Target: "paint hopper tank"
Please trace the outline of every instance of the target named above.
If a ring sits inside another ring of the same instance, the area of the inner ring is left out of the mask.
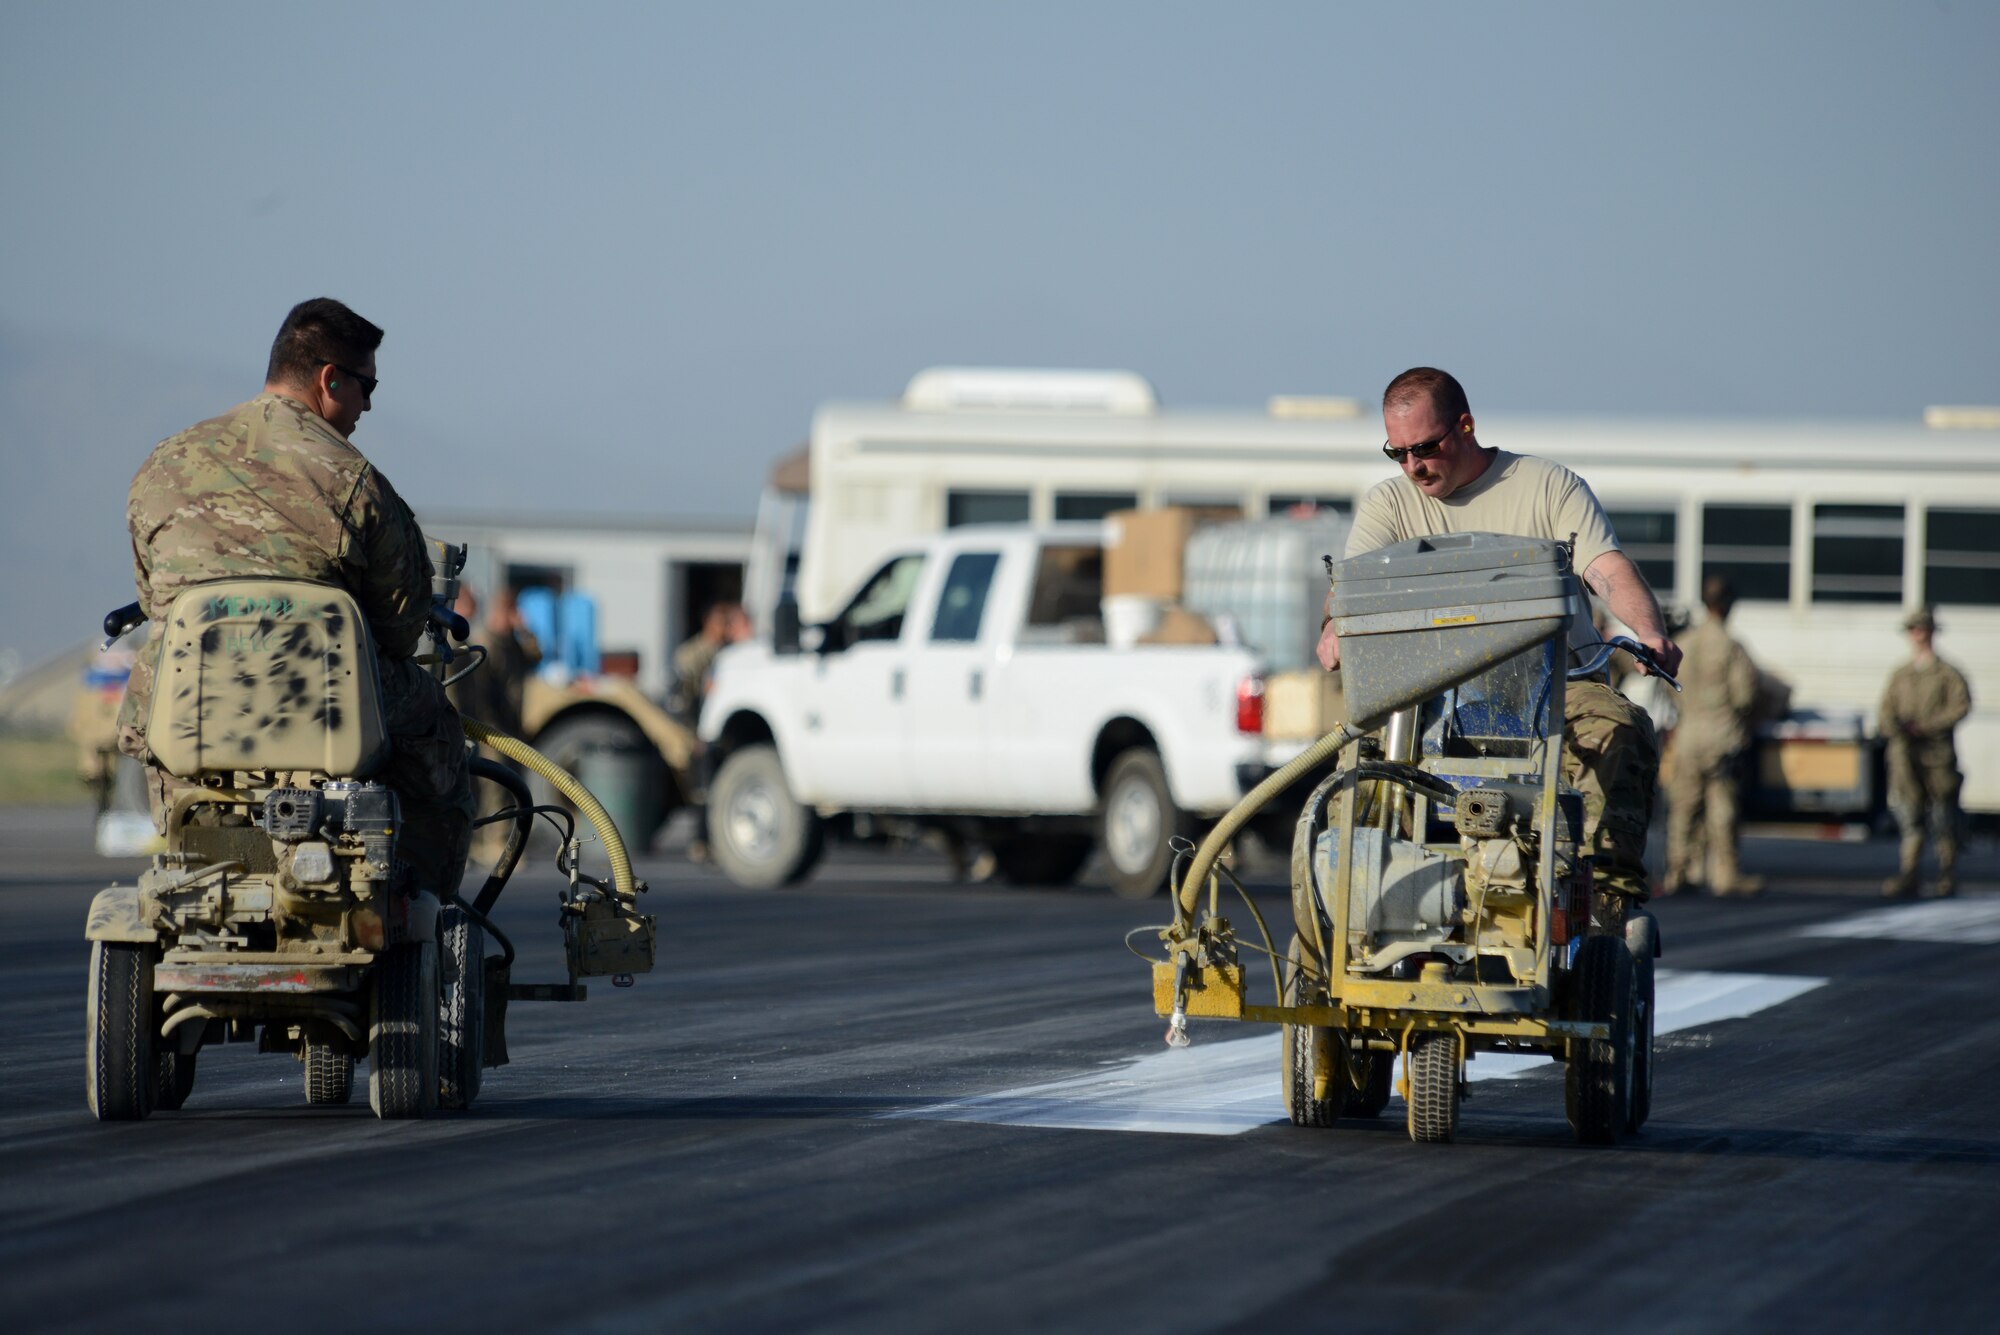
[[[1567,629],[1579,591],[1569,568],[1569,549],[1561,542],[1476,532],[1410,539],[1344,561],[1335,568],[1331,609],[1340,643],[1343,685],[1351,723],[1366,731],[1380,725],[1391,713],[1435,695]]]

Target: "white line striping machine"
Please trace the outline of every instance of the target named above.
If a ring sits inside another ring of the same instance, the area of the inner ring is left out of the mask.
[[[1165,957],[1152,960],[1155,1011],[1170,1018],[1169,1044],[1186,1044],[1188,1016],[1274,1022],[1283,1026],[1281,1093],[1294,1124],[1327,1128],[1343,1117],[1377,1117],[1387,1104],[1400,1058],[1409,1137],[1422,1143],[1456,1139],[1467,1063],[1482,1052],[1543,1052],[1566,1064],[1566,1114],[1579,1140],[1605,1145],[1643,1125],[1652,1102],[1653,962],[1661,951],[1656,921],[1641,909],[1605,914],[1583,846],[1584,801],[1561,781],[1567,683],[1600,673],[1618,648],[1661,671],[1644,647],[1620,637],[1571,667],[1569,630],[1585,606],[1566,543],[1471,532],[1410,540],[1329,567],[1350,722],[1260,785],[1175,867],[1173,922],[1157,931]],[[1273,967],[1274,1005],[1248,1002],[1239,939],[1219,910],[1220,853],[1239,828],[1284,787],[1338,754],[1335,770],[1312,791],[1295,824],[1291,883],[1294,932],[1282,953],[1246,892]]]

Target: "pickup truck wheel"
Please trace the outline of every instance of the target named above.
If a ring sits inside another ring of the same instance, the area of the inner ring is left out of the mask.
[[[743,747],[724,759],[709,793],[709,844],[716,863],[734,883],[749,888],[770,889],[801,880],[811,871],[823,849],[823,831],[817,814],[796,801],[791,794],[779,756],[772,746],[760,744]]]
[[[998,870],[1007,883],[1023,885],[1061,885],[1071,883],[1080,872],[1093,850],[1092,841],[1086,836],[1017,836],[996,842],[993,848]]]
[[[1102,794],[1099,833],[1114,890],[1122,898],[1141,899],[1153,896],[1165,881],[1172,860],[1171,839],[1180,830],[1181,818],[1173,803],[1162,763],[1156,751],[1136,747],[1117,756],[1107,773]]]

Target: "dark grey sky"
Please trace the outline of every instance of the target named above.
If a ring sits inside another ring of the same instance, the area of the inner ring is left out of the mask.
[[[1398,369],[1427,361],[1457,370],[1478,406],[1524,410],[1913,418],[1926,403],[2000,400],[1999,6],[1990,3],[1526,4],[1056,4],[401,5],[19,4],[0,12],[0,560],[94,587],[123,580],[122,486],[153,440],[254,391],[276,322],[302,296],[336,295],[387,328],[377,408],[355,438],[417,503],[749,514],[768,462],[802,437],[820,400],[892,396],[923,365],[1125,366],[1150,376],[1168,404],[1253,407],[1275,392],[1371,395]],[[72,639],[66,601],[16,588],[0,641],[32,656]]]

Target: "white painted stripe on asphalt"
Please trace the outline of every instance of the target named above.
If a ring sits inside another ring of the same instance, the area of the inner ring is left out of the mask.
[[[1202,1041],[1219,1025],[1197,1023],[1195,1044],[1185,1049],[1164,1049],[1105,1071],[887,1114],[891,1117],[1054,1128],[1231,1136],[1285,1118],[1278,1087],[1279,1037],[1275,1031],[1245,1039]],[[1661,1034],[1751,1015],[1826,984],[1825,978],[1660,969],[1656,975],[1656,1032]],[[1532,1054],[1481,1054],[1467,1066],[1471,1079],[1509,1078],[1552,1067],[1551,1059]]]
[[[1801,934],[1814,937],[1854,939],[1885,939],[1956,944],[2000,944],[2000,896],[1966,899],[1952,899],[1880,908],[1801,928]]]

